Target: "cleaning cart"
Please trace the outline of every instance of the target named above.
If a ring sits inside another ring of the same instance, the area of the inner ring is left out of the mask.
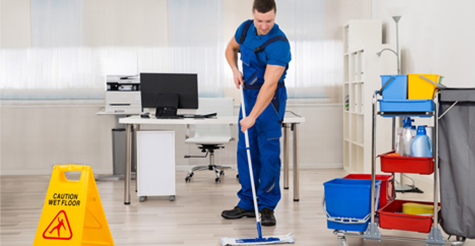
[[[340,246],[348,245],[347,237],[358,237],[367,240],[381,241],[385,240],[422,241],[429,245],[462,245],[466,239],[457,235],[456,240],[450,241],[443,237],[439,223],[440,219],[439,215],[440,207],[445,205],[439,203],[439,164],[438,147],[439,107],[440,89],[445,87],[439,84],[440,76],[436,75],[417,75],[413,74],[406,76],[413,79],[408,83],[401,79],[400,75],[396,75],[389,78],[383,78],[383,87],[374,93],[372,100],[372,141],[371,192],[371,212],[368,226],[364,232],[352,232],[341,230],[334,230],[334,234],[337,235]],[[387,117],[411,117],[433,118],[434,133],[432,139],[432,157],[396,156],[393,151],[376,156],[376,125],[378,117]],[[428,175],[433,173],[434,179],[433,202],[427,202],[400,200],[396,199],[389,202],[378,210],[375,200],[377,193],[375,186],[376,177],[375,173],[376,157],[380,157],[381,167],[382,172],[391,173],[395,172]],[[425,239],[383,236],[378,228],[418,232],[427,234]],[[403,209],[418,209],[420,208],[429,209],[428,214],[418,215],[403,213]],[[402,84],[407,83],[408,90],[401,90],[401,86],[391,86],[392,80]],[[421,89],[420,84],[423,84],[425,89]],[[394,89],[401,91],[395,93]]]

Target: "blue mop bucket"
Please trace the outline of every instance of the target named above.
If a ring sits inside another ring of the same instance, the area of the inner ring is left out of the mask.
[[[345,179],[338,178],[324,183],[324,199],[323,197],[322,207],[327,217],[327,228],[336,230],[362,232],[366,230],[371,216],[371,180]],[[379,203],[381,180],[375,180],[375,211],[379,208]]]
[[[408,83],[408,76],[406,75],[381,75],[382,87],[382,96],[384,100],[405,100],[407,99]]]

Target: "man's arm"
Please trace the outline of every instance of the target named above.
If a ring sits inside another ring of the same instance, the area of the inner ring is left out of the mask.
[[[239,84],[243,84],[243,76],[238,67],[238,52],[240,48],[239,44],[236,41],[234,37],[232,37],[226,48],[225,52],[225,56],[228,63],[231,68],[233,73],[234,81],[236,88],[239,88]]]
[[[266,71],[264,77],[264,83],[261,88],[258,95],[256,102],[250,114],[245,118],[240,121],[241,127],[241,131],[244,132],[249,128],[253,126],[258,116],[264,111],[271,101],[277,88],[278,82],[285,70],[285,67],[277,65],[266,65]]]

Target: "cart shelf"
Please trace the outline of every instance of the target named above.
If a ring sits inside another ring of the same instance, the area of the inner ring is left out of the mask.
[[[405,173],[424,174],[426,175],[434,173],[434,159],[431,157],[422,157],[400,156],[394,156],[389,154],[395,153],[395,151],[390,152],[379,155],[381,159],[381,171],[391,173],[395,172],[400,173]]]
[[[384,207],[378,210],[380,227],[384,229],[392,229],[410,231],[425,233],[429,233],[433,222],[433,215],[421,215],[403,214],[403,204],[408,202],[429,205],[433,205],[433,202],[407,201],[409,200],[398,200],[396,199],[389,203]]]

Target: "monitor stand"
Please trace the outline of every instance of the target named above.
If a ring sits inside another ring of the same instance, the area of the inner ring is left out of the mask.
[[[177,94],[160,94],[160,95],[157,99],[157,105],[155,116],[157,118],[164,119],[168,119],[181,118],[177,116],[177,111],[179,100],[179,95]]]
[[[182,118],[177,115],[177,108],[171,107],[157,107],[156,110],[155,117],[161,119],[169,119]]]

